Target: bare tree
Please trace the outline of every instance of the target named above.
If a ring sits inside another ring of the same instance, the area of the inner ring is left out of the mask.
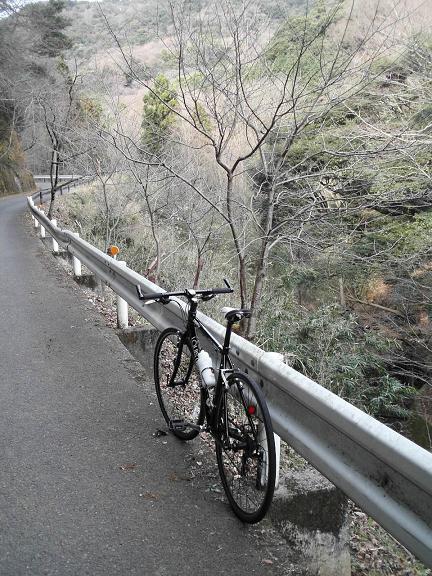
[[[321,4],[299,16],[288,19],[272,40],[263,34],[264,22],[257,19],[253,2],[238,6],[226,0],[220,3],[210,3],[195,19],[186,2],[170,3],[174,33],[172,44],[167,47],[177,62],[177,97],[179,104],[175,106],[161,97],[156,84],[138,76],[114,34],[118,46],[124,57],[124,66],[161,104],[195,135],[196,147],[212,149],[215,166],[225,175],[223,199],[213,199],[204,188],[188,178],[184,170],[172,164],[167,156],[159,152],[158,156],[137,144],[134,152],[130,141],[127,154],[138,163],[162,166],[204,200],[227,225],[238,264],[241,306],[250,305],[252,315],[246,334],[253,338],[272,251],[282,242],[298,241],[307,222],[325,216],[330,223],[329,214],[347,209],[344,196],[325,185],[339,173],[332,163],[317,163],[313,171],[298,170],[305,160],[292,160],[292,150],[312,130],[319,140],[319,132],[337,110],[344,109],[347,115],[350,104],[375,79],[374,63],[390,46],[393,19],[382,14],[377,6],[360,38],[350,39],[355,1],[347,8],[345,3]],[[370,156],[397,146],[392,134],[386,142],[366,151]],[[343,153],[354,160],[361,153],[358,145]],[[327,150],[324,138],[321,149],[310,154],[312,161]],[[337,156],[338,149],[327,153]]]
[[[59,180],[60,167],[68,161],[68,156],[72,154],[71,141],[76,126],[79,122],[80,107],[77,87],[79,79],[76,65],[72,74],[64,63],[60,70],[60,75],[53,81],[52,75],[49,80],[50,86],[43,86],[35,99],[40,112],[41,120],[49,140],[50,166],[50,177],[51,189],[48,216],[51,217],[54,209]]]

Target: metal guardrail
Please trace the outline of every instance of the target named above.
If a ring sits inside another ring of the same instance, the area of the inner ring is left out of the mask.
[[[82,176],[81,175],[77,175],[71,174],[73,175],[59,175],[56,180],[74,180],[82,178]],[[35,180],[49,181],[51,180],[51,176],[46,174],[44,175],[32,175]]]
[[[56,191],[62,195],[64,189],[70,190],[71,187],[74,187],[82,183],[86,180],[90,179],[90,177],[83,176],[79,175],[62,175],[58,177],[58,181],[63,182],[56,185]],[[31,195],[33,200],[39,199],[40,203],[42,203],[44,197],[51,195],[51,185],[50,187],[41,189]],[[36,182],[44,184],[45,183],[50,183],[51,179],[50,175],[34,175],[33,177]]]
[[[280,355],[264,351],[233,333],[231,354],[235,363],[243,368],[263,386],[272,419],[275,432],[279,435],[425,564],[432,567],[432,454],[405,438],[280,361]],[[135,287],[139,282],[144,292],[163,291],[160,287],[105,254],[71,232],[55,226],[34,204],[32,199],[28,198],[29,209],[42,226],[69,252],[77,258],[158,330],[171,326],[182,328],[184,324],[181,312],[176,304],[144,303],[138,299]],[[199,314],[200,321],[220,342],[223,338],[225,327],[203,314]],[[212,345],[208,342],[208,353],[215,355]]]

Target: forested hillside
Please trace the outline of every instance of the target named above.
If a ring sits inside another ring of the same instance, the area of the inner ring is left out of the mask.
[[[29,168],[38,171],[47,167],[41,161],[38,166],[29,166],[28,154],[36,145],[39,156],[46,154],[51,155],[50,146],[46,147],[44,142],[40,140],[37,128],[42,121],[44,105],[48,92],[53,92],[53,71],[59,68],[58,60],[64,50],[71,47],[71,42],[62,31],[68,23],[61,14],[63,7],[61,2],[53,2],[25,5],[25,3],[3,0],[0,4],[0,189],[0,195],[35,190],[34,181]]]
[[[293,367],[430,448],[431,312],[432,267],[431,258],[432,11],[425,2],[411,0],[399,3],[396,11],[392,1],[368,2],[325,1],[284,3],[260,1],[186,2],[161,3],[150,0],[92,2],[51,2],[27,6],[0,23],[6,32],[23,28],[26,75],[10,83],[20,116],[19,132],[33,170],[51,171],[54,181],[50,212],[104,249],[112,242],[118,243],[127,262],[167,288],[216,284],[226,275],[238,289],[231,303],[251,307],[254,315],[242,334],[267,349],[281,351]],[[56,169],[92,176],[92,184],[56,204]],[[33,38],[29,21],[46,22],[46,10],[56,15],[55,24]]]
[[[103,14],[95,2],[83,2],[70,1],[66,3],[65,12],[70,19],[71,24],[68,34],[74,43],[74,54],[85,57],[92,57],[99,50],[106,50],[112,48],[112,38],[107,29],[105,16],[110,25],[123,40],[132,46],[142,46],[158,38],[163,37],[171,33],[173,29],[170,6],[168,2],[163,3],[156,0],[104,0],[102,8]],[[282,11],[278,0],[260,0],[255,3],[260,16],[269,18],[275,25],[283,19],[284,11]],[[195,0],[187,5],[194,13],[198,13],[206,7],[207,2],[203,0]],[[289,0],[284,3],[284,9],[295,9],[304,4],[304,0]],[[231,4],[241,6],[242,1],[236,0]]]
[[[26,170],[23,151],[17,132],[17,126],[20,120],[19,112],[15,107],[11,92],[11,78],[10,80],[12,47],[4,34],[0,34],[0,53],[2,57],[0,61],[0,196],[25,190],[31,190],[34,184],[31,174]],[[6,4],[0,3],[0,18],[8,14],[9,8]]]

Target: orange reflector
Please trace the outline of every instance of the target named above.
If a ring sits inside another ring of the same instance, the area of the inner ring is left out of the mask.
[[[112,256],[116,256],[120,251],[119,247],[115,245],[110,245],[108,248],[107,253],[108,251],[108,255]]]

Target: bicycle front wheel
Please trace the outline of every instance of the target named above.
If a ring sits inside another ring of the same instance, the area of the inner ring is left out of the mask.
[[[235,513],[243,522],[256,523],[264,517],[270,506],[274,493],[276,470],[276,459],[273,430],[268,409],[262,392],[258,385],[244,374],[236,371],[228,379],[228,389],[224,391],[222,399],[218,407],[217,419],[218,435],[216,439],[216,451],[218,466],[223,486],[229,502]]]
[[[192,350],[189,340],[183,340],[181,332],[174,328],[168,328],[161,333],[156,344],[154,358],[154,372],[155,386],[159,404],[162,413],[171,431],[179,438],[183,440],[191,440],[200,432],[188,425],[201,425],[204,420],[204,401],[198,376],[194,366]]]

